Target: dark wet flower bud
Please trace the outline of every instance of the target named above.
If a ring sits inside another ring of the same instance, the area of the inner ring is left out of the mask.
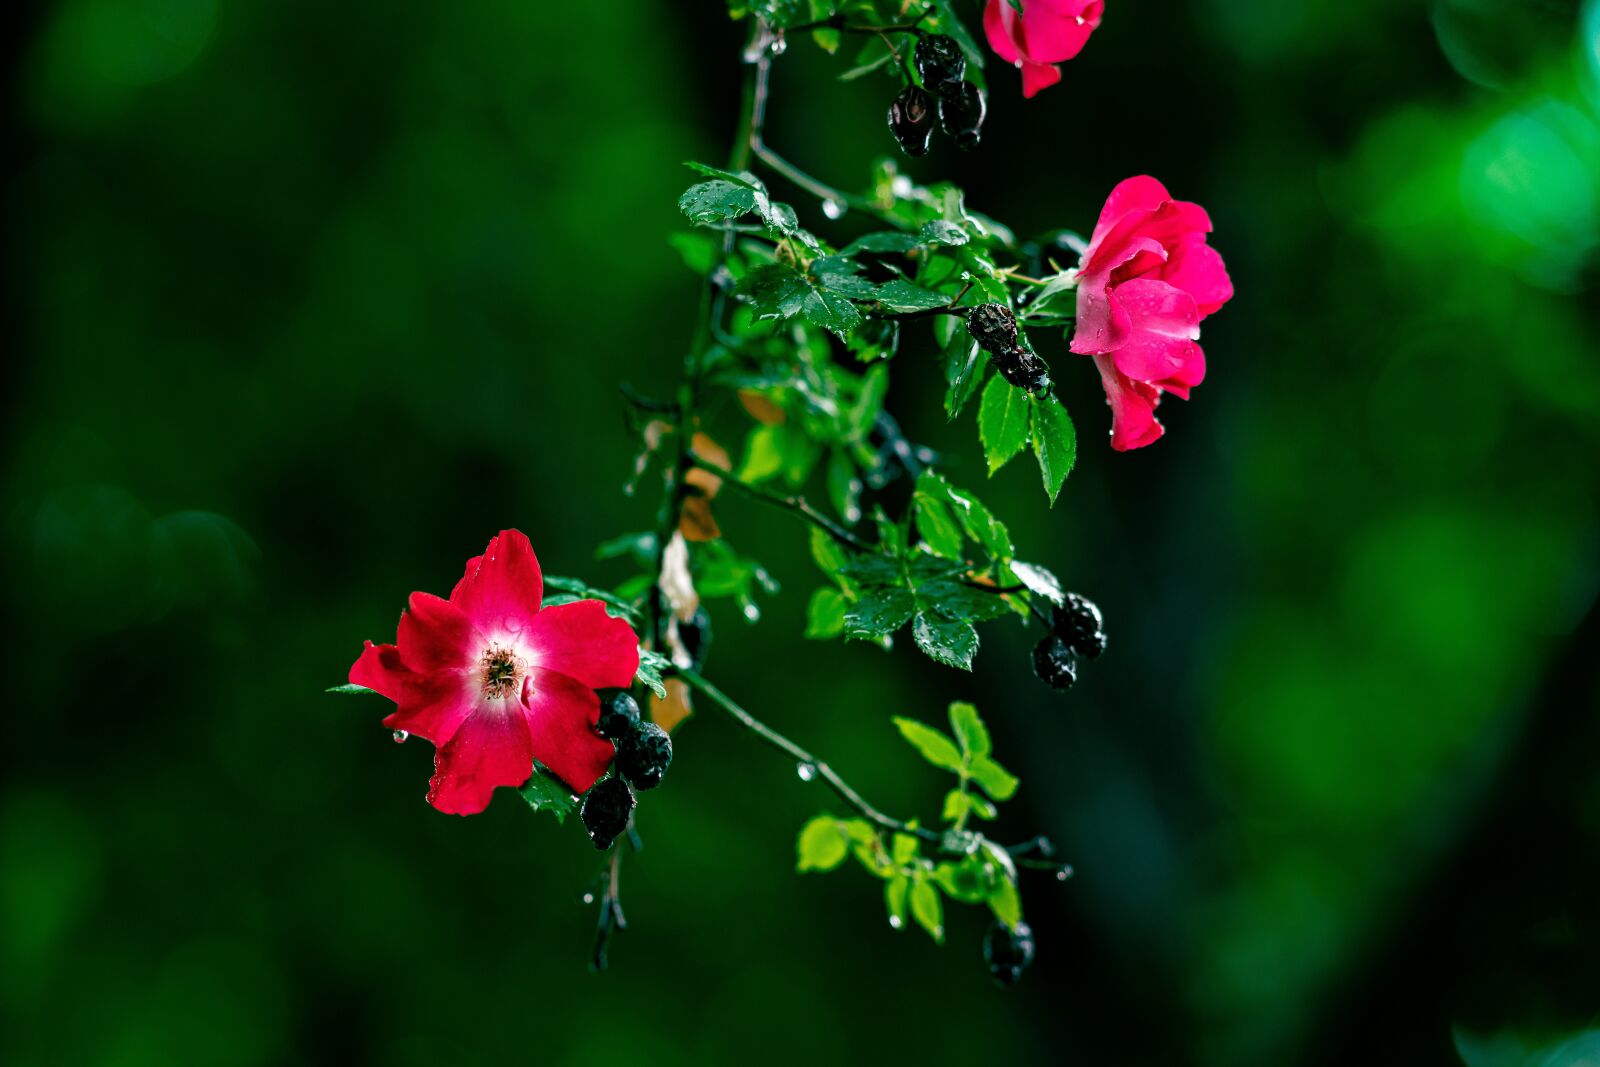
[[[1009,383],[1030,393],[1043,393],[1048,391],[1051,384],[1047,366],[1038,356],[1019,345],[1007,353],[991,355],[991,361],[999,372]]]
[[[605,850],[626,829],[635,805],[634,793],[623,779],[612,775],[595,784],[585,796],[580,807],[580,817],[596,849]]]
[[[931,92],[939,92],[948,86],[953,87],[961,82],[965,75],[966,59],[959,45],[952,37],[940,34],[926,34],[918,40],[913,53],[913,61],[925,88]]]
[[[1065,690],[1075,683],[1077,670],[1076,655],[1066,641],[1059,635],[1052,633],[1041,640],[1032,651],[1033,667],[1038,678],[1056,690]]]
[[[1013,927],[997,920],[987,930],[983,945],[985,961],[997,983],[1003,986],[1008,986],[1017,982],[1034,959],[1035,945],[1031,929],[1026,923],[1020,921]]]
[[[625,690],[619,690],[601,698],[599,718],[595,730],[601,736],[615,742],[624,737],[639,720],[641,715],[639,706],[632,696]]]
[[[712,641],[712,630],[710,616],[703,607],[698,607],[689,621],[678,621],[677,630],[679,639],[691,659],[691,666],[698,670],[703,663]]]
[[[935,117],[935,107],[933,99],[927,92],[917,86],[907,86],[893,101],[888,113],[888,123],[891,131],[905,152],[914,157],[924,155],[928,149]]]
[[[640,721],[617,744],[616,767],[638,790],[652,789],[660,783],[671,762],[673,753],[672,743],[667,732],[654,722]]]
[[[1096,657],[1104,651],[1106,644],[1102,612],[1094,602],[1076,593],[1068,593],[1064,605],[1056,607],[1053,612],[1053,627],[1055,632],[1064,638],[1078,654],[1091,659]]]
[[[967,313],[966,322],[970,336],[986,351],[993,355],[1007,354],[1018,347],[1018,331],[1015,318],[1009,308],[1000,303],[986,303],[975,306]]]
[[[938,109],[940,124],[946,135],[954,139],[958,146],[964,150],[975,148],[981,137],[981,128],[986,112],[985,97],[983,91],[970,81],[959,81],[953,85],[941,87]]]

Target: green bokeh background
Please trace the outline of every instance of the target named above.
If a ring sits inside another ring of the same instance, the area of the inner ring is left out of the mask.
[[[1105,608],[1113,646],[1063,698],[1030,678],[1025,630],[993,623],[971,677],[899,651],[799,640],[814,570],[789,517],[730,498],[718,510],[724,532],[785,585],[754,627],[722,605],[707,673],[894,812],[934,814],[943,783],[893,736],[891,713],[936,720],[953,697],[977,701],[1023,786],[1003,832],[1050,832],[1079,875],[1023,887],[1041,954],[1021,987],[992,988],[978,957],[982,916],[953,912],[947,946],[887,927],[878,884],[857,872],[796,876],[791,835],[829,797],[708,710],[682,728],[673,775],[640,811],[646,849],[623,870],[628,929],[603,977],[584,973],[594,914],[578,901],[597,864],[582,836],[504,797],[465,821],[424,806],[429,746],[390,744],[376,705],[328,696],[366,637],[387,637],[410,589],[443,590],[499,527],[528,531],[548,570],[613,583],[628,571],[589,559],[598,540],[652,523],[653,502],[620,494],[631,461],[616,386],[668,390],[691,332],[698,284],[666,244],[689,158],[721,160],[735,113],[741,34],[714,0],[618,4],[72,0],[12,12],[15,93],[5,205],[15,344],[4,378],[7,768],[0,789],[0,1046],[10,1064],[998,1062],[1113,1064],[1522,1064],[1522,1052],[1577,1035],[1600,1014],[1600,447],[1600,4],[1563,0],[1202,0],[1181,4],[1110,0],[1105,22],[1060,86],[1024,103],[1013,72],[991,64],[990,127],[974,156],[941,146],[907,172],[967,186],[970,203],[1025,232],[1088,227],[1115,181],[1146,171],[1210,210],[1239,295],[1205,327],[1211,375],[1151,449],[1114,455],[1091,367],[1046,344],[1081,437],[1079,464],[1053,511],[1022,461],[986,482],[971,421],[946,426],[930,351],[912,346],[897,360],[890,409],[1009,521],[1019,544]],[[776,66],[769,141],[818,175],[850,187],[891,144],[882,124],[888,81],[833,82],[845,65],[796,40]],[[863,227],[774,182],[811,226],[846,237]]]

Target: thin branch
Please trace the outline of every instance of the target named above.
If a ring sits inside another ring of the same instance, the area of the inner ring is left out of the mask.
[[[866,800],[825,762],[756,718],[695,671],[679,668],[676,673],[689,687],[709,699],[741,725],[772,747],[785,754],[803,768],[811,768],[811,776],[822,780],[860,815],[880,828],[891,832],[909,834],[932,843],[940,843],[944,836],[937,831],[912,825],[885,814]]]
[[[607,969],[609,941],[614,933],[627,927],[626,919],[621,907],[619,881],[623,839],[619,838],[612,846],[606,888],[601,899],[596,935],[591,957],[591,970],[597,972]]]
[[[875,554],[880,550],[851,532],[819,511],[802,496],[785,496],[773,493],[744,481],[729,469],[706,459],[691,450],[688,456],[690,464],[717,476],[737,490],[754,499],[795,513],[819,528],[839,542],[858,551]]]

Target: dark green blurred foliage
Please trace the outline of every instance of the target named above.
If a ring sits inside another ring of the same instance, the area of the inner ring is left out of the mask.
[[[13,298],[4,538],[11,757],[0,796],[0,995],[7,1063],[335,1063],[869,1060],[890,1036],[902,1055],[938,1062],[1519,1064],[1585,1041],[1600,1001],[1600,697],[1595,672],[1600,409],[1600,4],[1558,0],[1320,3],[1202,0],[1149,12],[1119,0],[1061,85],[1023,104],[1012,72],[992,64],[984,145],[969,156],[942,144],[905,168],[920,181],[951,177],[1021,233],[1091,223],[1115,181],[1145,171],[1209,209],[1240,295],[1205,327],[1212,374],[1190,403],[1167,402],[1165,440],[1127,456],[1096,446],[1109,421],[1088,363],[1045,348],[1080,431],[1079,465],[1053,512],[1040,509],[1035,472],[1008,467],[984,491],[1020,544],[1105,608],[1112,647],[1065,697],[1029,677],[1027,632],[995,628],[971,678],[910,651],[799,643],[812,566],[789,518],[719,499],[719,524],[786,586],[753,628],[727,613],[708,672],[895,812],[936,808],[943,784],[897,743],[889,715],[934,719],[950,699],[973,699],[1025,787],[1004,818],[1053,833],[1077,878],[1025,887],[1039,960],[1014,991],[988,984],[979,914],[953,916],[943,950],[886,926],[875,883],[794,875],[792,836],[823,796],[708,711],[682,728],[672,778],[640,808],[646,848],[623,873],[629,920],[604,977],[584,974],[592,917],[578,902],[596,861],[579,828],[533,817],[510,793],[475,819],[444,818],[422,804],[429,747],[392,745],[372,704],[325,696],[368,637],[386,637],[410,588],[442,591],[500,526],[528,531],[550,571],[614,582],[625,572],[588,560],[595,542],[653,519],[618,491],[630,464],[616,384],[666,390],[692,330],[695,284],[667,243],[688,158],[720,159],[732,123],[740,32],[715,3],[411,5],[74,0],[19,14],[6,223]],[[778,66],[768,130],[774,147],[842,186],[863,184],[894,84],[828,80],[845,66],[796,40]],[[985,482],[971,425],[946,426],[931,348],[925,381],[904,352],[889,403],[910,434],[954,456],[957,481]],[[808,226],[835,233],[815,205],[786,189]]]

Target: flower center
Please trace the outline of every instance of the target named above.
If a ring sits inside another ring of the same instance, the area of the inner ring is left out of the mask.
[[[482,674],[482,690],[485,696],[499,698],[516,696],[525,670],[525,663],[513,652],[497,644],[492,646],[483,653],[480,663]]]

